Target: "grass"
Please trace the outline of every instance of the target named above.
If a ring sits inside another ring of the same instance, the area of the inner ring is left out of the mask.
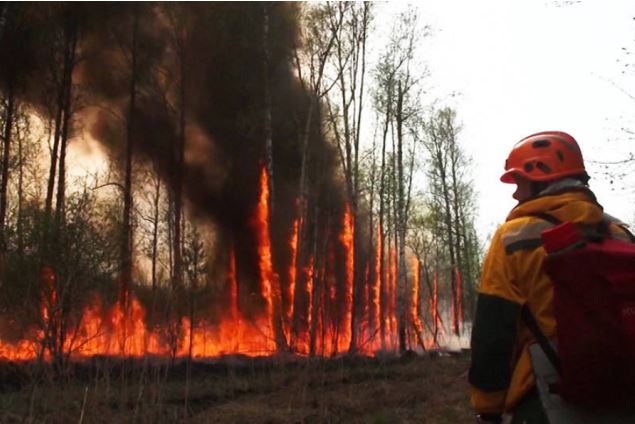
[[[298,423],[460,423],[469,421],[472,415],[468,405],[466,376],[469,360],[467,355],[433,357],[426,355],[397,358],[351,358],[313,359],[293,357],[252,358],[230,357],[211,362],[193,362],[190,369],[185,362],[169,367],[159,362],[149,364],[100,358],[88,364],[77,364],[71,369],[70,377],[54,382],[44,380],[36,383],[22,377],[20,387],[4,385],[0,397],[0,423],[237,423],[253,424]]]

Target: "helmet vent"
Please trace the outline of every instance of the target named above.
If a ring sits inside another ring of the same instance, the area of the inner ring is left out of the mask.
[[[542,140],[537,140],[532,143],[532,147],[535,148],[545,148],[550,146],[552,142],[546,139],[540,139]]]
[[[526,162],[523,167],[525,172],[529,173],[533,171],[534,167],[532,163],[530,162]]]
[[[564,162],[564,156],[561,150],[557,150],[556,154],[558,158],[561,161],[559,162]]]
[[[536,164],[536,167],[546,174],[550,174],[552,171],[550,167],[544,163],[540,161],[539,160]]]

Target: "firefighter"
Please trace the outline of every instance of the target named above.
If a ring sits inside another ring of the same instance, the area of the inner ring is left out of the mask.
[[[534,340],[533,334],[521,318],[521,309],[525,303],[533,313],[536,322],[548,338],[554,338],[556,330],[552,307],[553,289],[550,281],[542,269],[545,252],[541,245],[540,233],[553,225],[536,215],[547,213],[561,221],[597,225],[607,216],[588,185],[589,179],[578,143],[571,135],[558,131],[545,131],[528,136],[514,145],[505,163],[505,171],[500,179],[504,183],[517,184],[513,197],[519,202],[509,213],[504,223],[496,230],[484,261],[471,342],[472,358],[468,379],[471,387],[470,402],[477,414],[477,423],[499,423],[504,419],[513,423],[549,423],[548,418],[537,392],[528,347]],[[615,237],[627,238],[618,221],[610,220],[610,229]]]

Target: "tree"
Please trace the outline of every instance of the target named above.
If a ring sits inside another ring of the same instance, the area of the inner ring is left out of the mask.
[[[4,279],[5,260],[7,252],[6,225],[8,202],[9,172],[12,149],[13,138],[20,102],[20,97],[24,95],[28,78],[33,69],[34,58],[31,49],[35,41],[34,28],[28,12],[11,3],[3,3],[0,16],[0,57],[4,58],[3,65],[0,69],[0,94],[2,101],[2,110],[0,134],[2,141],[2,148],[0,182],[0,287],[3,283]]]
[[[316,244],[310,242],[309,214],[308,207],[310,184],[307,177],[311,159],[310,154],[310,137],[316,126],[320,125],[321,107],[322,101],[332,88],[334,84],[325,84],[324,79],[326,66],[331,57],[336,36],[342,26],[342,19],[333,21],[328,19],[331,7],[328,3],[324,3],[304,7],[300,16],[301,22],[301,45],[296,45],[294,51],[294,59],[295,69],[303,89],[307,94],[309,103],[299,145],[301,153],[300,173],[297,208],[298,221],[297,236],[296,275],[303,277],[303,271],[310,258],[316,258]],[[296,335],[299,331],[300,310],[297,304],[293,306],[295,312],[292,325],[292,335]],[[306,280],[299,278],[305,284],[296,284],[295,288],[294,299],[301,299],[301,293],[306,287]],[[313,285],[311,299],[317,299],[319,285]],[[294,348],[294,340],[290,344]],[[315,323],[315,319],[309,321]]]
[[[473,208],[473,193],[464,173],[467,166],[467,161],[461,150],[457,139],[460,129],[456,123],[456,112],[448,107],[434,112],[427,122],[422,125],[425,137],[422,141],[429,155],[429,164],[428,177],[430,181],[430,208],[436,216],[437,225],[442,235],[443,249],[447,254],[444,266],[446,274],[450,280],[453,326],[453,333],[458,336],[462,322],[463,298],[462,275],[466,275],[473,279],[477,261],[473,258],[477,251],[474,245],[474,236],[473,215],[468,213],[469,208]]]
[[[410,9],[397,16],[395,20],[388,43],[381,55],[375,71],[374,107],[381,120],[382,144],[381,197],[380,202],[384,202],[383,195],[389,196],[388,200],[393,206],[392,214],[395,220],[388,227],[393,226],[398,260],[397,274],[397,309],[398,329],[401,351],[406,350],[406,343],[408,276],[406,264],[406,243],[409,215],[411,190],[415,163],[415,145],[412,133],[416,125],[416,120],[420,112],[420,100],[421,82],[427,74],[426,67],[416,62],[416,48],[425,34],[419,31],[417,14]],[[380,203],[380,226],[384,229],[384,203]],[[392,173],[387,173],[387,148],[391,146],[390,160]],[[392,175],[392,181],[386,181],[384,175]],[[392,191],[386,191],[388,182],[392,187]]]
[[[328,96],[327,104],[329,129],[332,133],[339,149],[348,202],[352,213],[353,233],[352,261],[355,265],[353,271],[351,289],[345,288],[344,293],[351,291],[351,298],[345,300],[346,308],[352,308],[351,319],[343,325],[350,326],[351,336],[349,352],[357,352],[357,335],[361,304],[358,299],[363,289],[362,282],[363,267],[358,251],[359,247],[360,223],[358,216],[358,199],[359,160],[364,96],[364,84],[366,73],[366,44],[369,28],[372,18],[372,4],[367,2],[362,3],[342,2],[340,3],[329,3],[328,18],[333,28],[338,28],[335,32],[334,47],[335,52],[331,64],[335,78],[335,93]],[[346,299],[350,296],[345,294]]]

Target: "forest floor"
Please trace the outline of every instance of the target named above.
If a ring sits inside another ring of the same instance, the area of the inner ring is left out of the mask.
[[[247,424],[306,423],[469,423],[472,416],[468,403],[467,371],[469,364],[469,352],[454,354],[413,354],[398,358],[368,358],[352,357],[313,359],[281,355],[267,358],[227,357],[214,361],[181,362],[170,366],[157,360],[137,361],[118,361],[107,358],[95,358],[88,363],[74,364],[67,370],[65,378],[52,381],[36,365],[4,363],[0,367],[0,423],[243,423]]]

